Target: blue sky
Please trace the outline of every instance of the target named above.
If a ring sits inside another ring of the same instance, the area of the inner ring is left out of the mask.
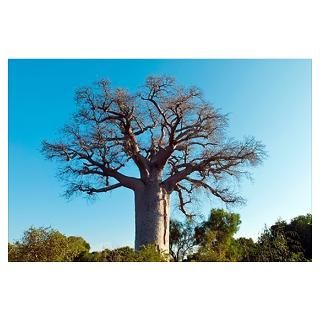
[[[51,226],[68,235],[78,235],[84,237],[94,249],[127,245],[134,246],[134,211],[132,190],[120,189],[102,195],[94,203],[78,197],[68,202],[62,195],[64,188],[56,177],[57,169],[56,163],[45,160],[40,153],[40,144],[43,139],[53,140],[75,110],[74,90],[104,77],[112,81],[113,86],[125,87],[135,92],[148,75],[170,75],[175,77],[178,83],[185,85],[195,85],[201,89],[207,99],[224,113],[229,113],[229,135],[239,139],[248,136],[254,136],[265,144],[269,156],[263,165],[252,170],[254,182],[243,180],[240,186],[241,195],[247,200],[246,206],[232,210],[241,214],[242,223],[237,236],[257,237],[266,222],[269,226],[278,218],[288,219],[311,211],[311,60],[9,60],[9,241],[18,240],[29,226]],[[199,210],[206,215],[212,207],[222,207],[216,200],[203,196],[199,201]]]

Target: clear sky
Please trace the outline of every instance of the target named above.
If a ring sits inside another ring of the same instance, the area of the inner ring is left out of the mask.
[[[44,159],[40,152],[41,141],[45,139],[52,141],[76,109],[74,98],[75,90],[102,78],[110,79],[113,85],[127,88],[134,93],[149,75],[173,75],[180,85],[195,85],[201,89],[206,99],[223,112],[229,114],[229,135],[239,139],[250,135],[265,143],[268,156],[263,165],[252,170],[253,182],[243,180],[240,186],[241,195],[248,201],[244,207],[232,209],[241,215],[242,224],[237,235],[256,238],[266,224],[270,225],[280,217],[288,220],[297,215],[311,212],[311,60],[9,60],[9,241],[18,240],[29,226],[51,226],[68,235],[78,235],[84,237],[94,250],[106,247],[134,246],[134,208],[132,190],[118,189],[102,195],[94,203],[80,197],[69,201],[61,196],[64,190],[60,181],[56,178],[57,164]],[[206,215],[212,207],[221,207],[221,203],[204,196],[199,200],[201,212]]]

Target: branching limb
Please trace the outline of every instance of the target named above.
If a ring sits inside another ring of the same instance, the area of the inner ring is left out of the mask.
[[[125,175],[121,173],[115,169],[111,168],[109,162],[109,167],[104,163],[99,162],[94,159],[94,154],[84,153],[73,148],[72,148],[66,144],[59,143],[57,144],[51,144],[47,142],[43,143],[42,151],[46,154],[47,158],[52,159],[56,158],[65,161],[73,161],[76,167],[66,166],[63,173],[72,173],[76,175],[96,175],[115,178],[123,186],[134,190],[141,187],[142,183],[139,179]],[[89,170],[88,165],[92,167]],[[79,165],[82,166],[79,169]]]
[[[76,187],[77,191],[85,192],[86,193],[90,195],[94,194],[95,193],[107,192],[123,186],[121,183],[116,183],[116,184],[109,186],[101,188],[88,187],[80,185]]]
[[[238,201],[226,183],[230,177],[237,178],[248,174],[247,168],[261,163],[265,154],[263,145],[252,138],[241,142],[226,139],[225,134],[227,123],[227,116],[222,114],[203,99],[201,92],[197,89],[177,86],[173,78],[167,77],[149,77],[140,94],[131,94],[123,89],[112,89],[108,81],[102,80],[90,88],[82,88],[76,92],[76,98],[79,108],[70,125],[66,126],[63,131],[63,139],[57,143],[43,142],[42,152],[50,159],[57,159],[64,165],[61,174],[74,179],[73,190],[90,194],[110,191],[121,186],[135,190],[143,188],[150,183],[160,183],[167,193],[177,192],[180,210],[189,217],[185,206],[191,203],[190,196],[196,188],[203,188],[226,203],[234,203]],[[129,176],[119,171],[131,161],[138,170],[139,177]],[[109,185],[109,179],[115,180],[113,184]]]
[[[174,190],[175,191],[176,191],[178,195],[179,205],[179,210],[188,218],[192,218],[194,215],[187,212],[186,205],[190,204],[191,203],[191,199],[190,195],[192,191],[193,190],[187,190],[186,188],[179,184],[177,184]],[[183,190],[186,191],[187,191],[187,199],[185,199],[185,197],[183,194]]]
[[[203,180],[199,180],[188,177],[185,180],[189,181],[195,188],[201,187],[209,191],[210,193],[218,198],[227,204],[239,204],[245,202],[242,198],[235,195],[227,188],[221,188],[223,189],[215,188],[211,186]]]

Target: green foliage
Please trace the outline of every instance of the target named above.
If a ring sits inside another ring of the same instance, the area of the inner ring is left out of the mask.
[[[194,253],[188,255],[188,261],[240,261],[244,262],[257,261],[265,262],[290,261],[311,261],[312,255],[312,217],[310,214],[299,216],[294,218],[288,223],[282,220],[279,220],[269,228],[266,227],[256,243],[252,239],[244,238],[235,239],[234,236],[238,230],[241,222],[238,214],[232,213],[220,209],[216,210],[212,210],[208,219],[194,228]],[[180,224],[174,224],[174,242],[179,243],[179,237],[182,237],[183,226]]]
[[[292,232],[296,234],[296,237],[300,243],[301,246],[304,254],[305,259],[310,260],[311,262],[312,256],[312,216],[311,214],[307,214],[305,215],[300,215],[296,217],[291,220],[290,224],[288,224],[287,230]]]
[[[170,222],[170,251],[171,261],[240,261],[244,262],[255,261],[267,262],[312,261],[312,218],[311,214],[297,216],[288,223],[280,219],[270,227],[265,227],[257,242],[243,237],[236,239],[234,237],[239,228],[241,222],[238,214],[218,209],[212,209],[208,219],[198,224],[187,220],[183,222],[174,220]],[[36,228],[30,227],[24,234],[21,240],[8,245],[8,261],[55,262],[68,261],[85,262],[169,262],[169,254],[160,251],[152,244],[142,247],[138,252],[129,247],[123,247],[111,250],[105,249],[99,252],[89,252],[90,246],[83,238],[72,236],[67,237],[58,231],[51,228]]]
[[[170,220],[170,239],[169,248],[171,259],[176,262],[180,261],[184,261],[187,257],[189,255],[193,253],[193,250],[196,244],[195,239],[194,229],[195,225],[193,221],[186,220],[185,222],[174,220]]]
[[[81,237],[70,237],[68,238],[58,231],[51,228],[42,228],[44,227],[36,228],[32,227],[25,231],[22,239],[14,244],[9,244],[9,255],[8,257],[9,261],[43,262],[53,262],[72,261],[82,252],[89,251],[89,245]]]
[[[257,251],[258,249],[256,243],[250,238],[241,237],[237,239],[235,239],[235,245],[237,249],[238,257],[238,261],[242,262],[246,262],[255,261],[257,255]]]
[[[11,261],[19,261],[19,245],[17,243],[13,244],[10,244],[9,242],[8,247],[8,260]]]
[[[126,246],[127,247],[123,247],[112,250],[109,250],[107,249],[103,251],[105,254],[105,261],[110,262],[132,262],[136,261],[136,255],[135,251],[131,248]]]
[[[76,261],[83,262],[164,262],[168,261],[168,255],[163,252],[159,252],[154,245],[143,246],[139,251],[135,251],[129,247],[123,247],[112,250],[106,249],[100,252],[94,252],[90,253],[86,252],[79,256]]]
[[[67,238],[68,244],[68,257],[70,257],[71,261],[76,259],[80,254],[88,253],[90,249],[90,245],[81,237],[70,236]]]
[[[269,228],[265,227],[264,231],[260,236],[257,243],[258,247],[256,261],[292,262],[297,261],[309,261],[312,257],[311,248],[312,224],[311,215],[295,217],[289,224],[285,221],[279,220]]]
[[[76,257],[74,261],[77,262],[105,262],[106,260],[106,255],[104,251],[100,252],[99,252],[93,251],[95,252],[83,252],[78,256]]]
[[[138,252],[129,247],[123,247],[112,250],[106,249],[100,252],[89,252],[90,246],[83,238],[73,236],[67,237],[58,231],[51,228],[36,228],[30,227],[24,234],[21,240],[13,244],[8,243],[8,260],[12,262],[24,261],[29,262],[110,262],[163,262],[168,261],[168,255],[163,252],[159,252],[154,245],[143,246]]]
[[[195,241],[199,248],[197,252],[189,257],[190,260],[195,261],[237,261],[239,255],[237,246],[233,236],[238,230],[241,222],[239,214],[228,212],[222,209],[212,209],[208,219],[195,228]]]
[[[257,261],[268,262],[272,261],[277,262],[287,261],[291,261],[291,253],[289,249],[287,238],[282,230],[276,230],[268,229],[266,226],[264,230],[260,236],[257,245],[258,243]]]
[[[137,255],[136,262],[167,262],[169,259],[169,255],[163,251],[160,251],[156,249],[156,246],[151,244],[152,245],[143,246],[138,252],[137,250]]]

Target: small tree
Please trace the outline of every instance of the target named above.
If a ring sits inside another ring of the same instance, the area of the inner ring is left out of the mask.
[[[80,255],[86,253],[88,253],[90,249],[90,246],[82,237],[70,236],[68,237],[67,238],[68,248],[67,259],[71,260],[70,261],[74,260]]]
[[[307,260],[312,260],[312,216],[311,214],[307,214],[305,215],[300,215],[292,219],[288,225],[287,226],[287,232],[290,231],[294,236],[295,240],[298,240],[300,244],[300,248],[298,246],[298,251],[302,247],[303,252],[304,256]]]
[[[170,242],[169,247],[171,259],[176,262],[185,260],[188,255],[192,254],[194,248],[196,244],[194,231],[195,225],[194,221],[186,220],[184,223],[180,221],[174,220],[170,220]]]
[[[51,228],[36,228],[32,227],[25,231],[22,239],[14,244],[9,244],[9,261],[43,262],[64,262],[73,261],[76,257],[84,252],[88,252],[90,247],[88,243],[80,237],[67,237],[58,231]]]
[[[190,196],[196,189],[204,189],[227,204],[233,204],[243,201],[232,189],[232,179],[248,174],[246,168],[260,163],[264,154],[264,146],[253,138],[248,138],[241,142],[226,137],[227,118],[205,100],[197,88],[184,88],[176,84],[172,77],[149,77],[140,92],[132,94],[123,89],[112,89],[108,81],[102,80],[93,87],[83,88],[77,91],[76,98],[79,108],[69,125],[65,126],[61,139],[52,143],[44,141],[42,149],[47,158],[61,160],[60,175],[66,179],[68,185],[66,195],[70,196],[75,193],[84,193],[91,196],[123,187],[133,190],[135,198],[135,248],[139,249],[143,245],[154,244],[161,250],[169,251],[170,196],[175,193],[179,202],[179,208],[186,216],[190,215],[186,206],[191,203]],[[121,172],[122,168],[131,164],[138,168],[139,176],[129,176]]]
[[[238,247],[234,238],[235,233],[238,231],[240,223],[241,223],[239,214],[228,212],[222,209],[212,209],[208,219],[195,228],[195,240],[199,250],[189,258],[198,261],[237,261],[239,256]]]

